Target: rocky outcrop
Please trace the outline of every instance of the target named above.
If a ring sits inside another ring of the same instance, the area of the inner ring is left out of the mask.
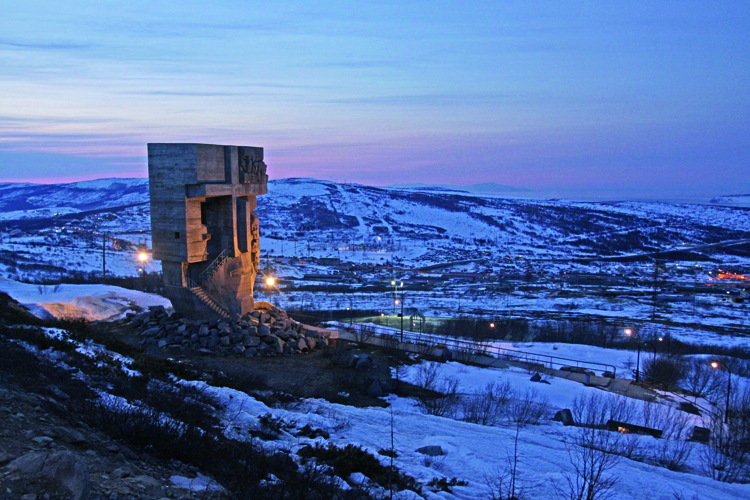
[[[53,481],[69,492],[74,500],[87,500],[89,493],[89,473],[85,462],[77,457],[75,453],[68,451],[62,451],[53,453],[35,452],[26,454],[14,460],[7,465],[6,472],[12,475],[17,475],[22,478],[45,478]]]
[[[232,355],[245,357],[262,356],[292,355],[325,348],[328,344],[328,336],[322,332],[310,329],[288,317],[287,313],[267,303],[259,302],[255,305],[264,307],[239,317],[236,315],[229,319],[190,320],[177,313],[168,314],[162,306],[155,306],[139,314],[132,314],[127,317],[131,325],[139,329],[144,345],[155,345],[164,349],[194,350],[202,353],[228,356]]]

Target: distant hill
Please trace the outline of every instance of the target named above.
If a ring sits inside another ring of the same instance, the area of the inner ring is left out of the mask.
[[[744,206],[750,206],[750,194],[739,194],[735,195],[728,195],[716,197],[711,199],[709,203],[721,205]]]
[[[526,188],[498,184],[493,182],[484,182],[465,186],[417,183],[409,184],[399,184],[387,186],[391,188],[404,189],[435,190],[445,190],[476,193],[528,193],[532,191]]]
[[[267,195],[257,197],[263,240],[279,245],[305,241],[322,255],[335,256],[340,250],[355,245],[384,245],[397,248],[418,266],[442,263],[448,254],[455,260],[476,258],[477,251],[529,257],[607,256],[683,248],[686,241],[696,245],[728,240],[750,239],[750,213],[741,204],[687,205],[641,202],[579,202],[556,199],[536,199],[522,195],[513,197],[493,196],[505,189],[514,189],[516,194],[525,193],[523,189],[489,183],[467,186],[443,186],[412,184],[410,188],[385,188],[301,178],[270,180]],[[104,179],[95,181],[52,185],[18,184],[0,184],[0,221],[2,226],[28,231],[63,225],[74,219],[111,234],[147,234],[150,229],[148,179]],[[484,197],[481,193],[469,193],[466,189],[495,190]],[[738,196],[732,199],[750,201],[750,197]]]
[[[0,213],[32,211],[42,209],[65,213],[149,202],[148,185],[148,178],[132,179],[109,178],[62,184],[0,183]]]

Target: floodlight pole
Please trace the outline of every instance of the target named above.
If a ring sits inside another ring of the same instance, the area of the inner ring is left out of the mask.
[[[405,342],[404,341],[404,294],[405,296],[403,289],[401,292],[401,320],[400,325],[401,331],[400,335],[401,343]]]

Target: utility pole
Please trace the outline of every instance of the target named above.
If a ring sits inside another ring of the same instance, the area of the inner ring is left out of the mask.
[[[652,316],[652,320],[655,320],[656,316],[657,302],[657,290],[658,268],[658,260],[654,260],[654,267],[653,290],[653,303]]]
[[[102,274],[103,282],[106,276],[106,235],[102,233]]]
[[[404,292],[402,289],[401,296],[401,312],[400,317],[401,321],[400,324],[401,332],[400,336],[402,344],[404,340],[403,338],[404,334]]]

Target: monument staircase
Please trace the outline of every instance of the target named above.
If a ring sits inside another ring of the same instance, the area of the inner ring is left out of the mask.
[[[217,300],[209,295],[209,294],[205,289],[190,278],[185,278],[187,287],[193,294],[197,297],[210,309],[223,318],[229,319],[231,315],[228,309]]]
[[[209,265],[200,275],[200,280],[204,289],[206,285],[230,258],[229,254],[228,249],[224,249]]]

